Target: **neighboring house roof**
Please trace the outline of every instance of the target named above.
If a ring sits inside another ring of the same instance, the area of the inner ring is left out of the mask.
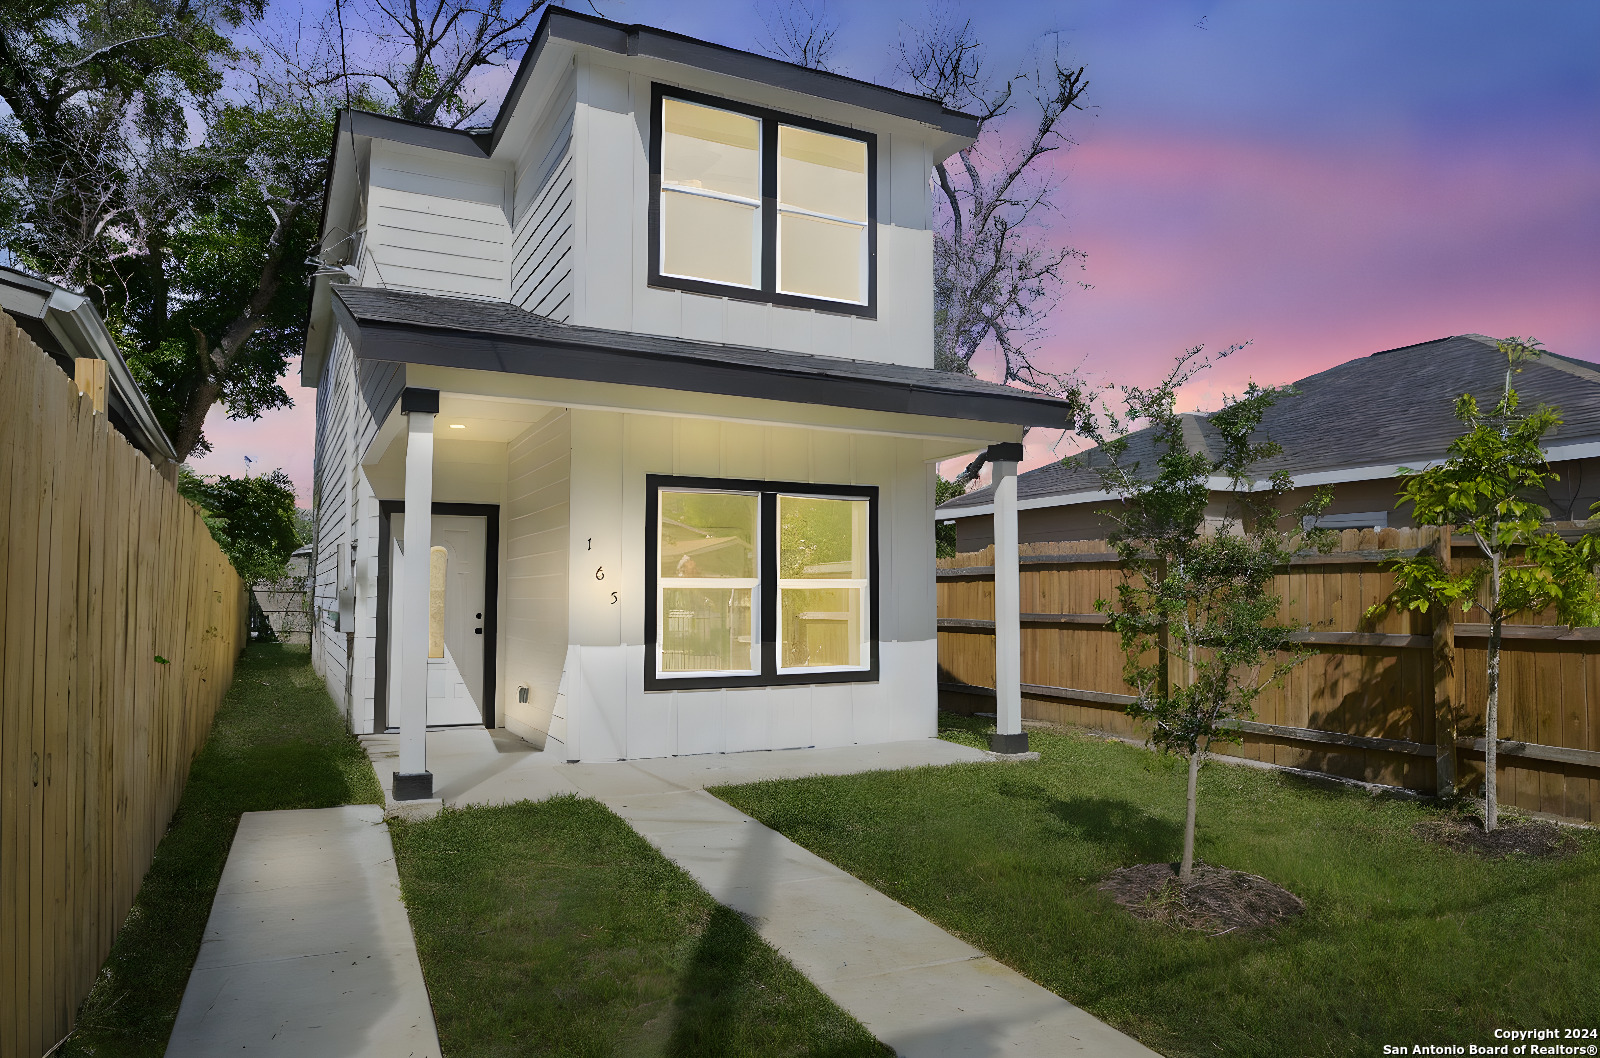
[[[72,377],[74,358],[96,358],[106,361],[109,384],[107,398],[109,419],[128,439],[154,462],[176,461],[176,453],[128,367],[106,325],[87,298],[55,284],[10,267],[0,266],[0,305],[38,345]]]
[[[1376,353],[1350,361],[1293,383],[1297,393],[1283,397],[1264,415],[1261,432],[1284,447],[1283,453],[1256,465],[1259,479],[1287,469],[1301,486],[1393,477],[1401,466],[1419,467],[1442,456],[1463,428],[1454,415],[1454,402],[1462,393],[1473,393],[1483,405],[1493,405],[1502,393],[1507,362],[1493,339],[1478,335],[1460,335]],[[1547,438],[1551,459],[1600,455],[1600,366],[1548,353],[1525,365],[1513,382],[1526,408],[1543,403],[1558,406],[1565,422]],[[1027,509],[1103,499],[1102,483],[1092,467],[1105,458],[1096,448],[1078,455],[1088,466],[1049,465],[1018,476],[1018,505]],[[937,512],[943,518],[990,513],[992,486],[945,502]],[[1149,428],[1132,434],[1121,462],[1153,469],[1159,453]],[[1204,414],[1184,415],[1186,442],[1193,451],[1216,451],[1218,437]]]
[[[380,289],[336,286],[334,312],[361,356],[371,359],[631,385],[997,423],[1064,429],[1073,419],[1076,405],[1070,401],[933,369],[670,338],[559,323],[516,306]]]

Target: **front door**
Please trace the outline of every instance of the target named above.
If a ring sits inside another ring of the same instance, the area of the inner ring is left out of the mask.
[[[482,725],[486,638],[485,616],[488,524],[486,515],[434,515],[432,519],[432,548],[425,558],[430,570],[427,722],[428,726]],[[402,610],[401,592],[390,590],[389,682],[387,702],[398,702],[399,645]],[[390,586],[402,585],[405,563],[410,560],[404,549],[404,513],[391,514]]]

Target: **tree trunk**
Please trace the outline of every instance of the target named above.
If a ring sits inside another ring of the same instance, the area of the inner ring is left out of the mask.
[[[1485,831],[1492,831],[1497,826],[1497,754],[1498,732],[1498,703],[1500,668],[1500,655],[1503,621],[1503,617],[1497,605],[1491,616],[1491,629],[1488,646],[1488,687],[1485,732]]]
[[[1433,652],[1434,676],[1433,706],[1435,731],[1436,795],[1442,798],[1454,795],[1457,791],[1459,768],[1456,744],[1456,723],[1459,687],[1456,675],[1455,619],[1452,605],[1448,601],[1434,604]],[[1452,570],[1451,539],[1454,527],[1446,525],[1440,528],[1439,555],[1444,572],[1448,576]]]
[[[1197,748],[1189,753],[1189,762],[1186,815],[1182,854],[1179,875],[1180,882],[1187,884],[1192,880],[1196,823],[1197,795],[1197,778],[1201,760],[1201,751]]]

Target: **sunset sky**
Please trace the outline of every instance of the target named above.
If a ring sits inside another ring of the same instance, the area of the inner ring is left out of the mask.
[[[1185,392],[1186,408],[1211,409],[1246,382],[1285,383],[1370,352],[1461,333],[1534,336],[1553,352],[1600,361],[1600,4],[1591,0],[1522,0],[1514,3],[1408,0],[1195,0],[990,1],[951,6],[969,12],[996,76],[1030,66],[1033,52],[1058,40],[1064,58],[1087,67],[1089,108],[1069,125],[1077,146],[1053,159],[1063,183],[1047,236],[1087,252],[1085,267],[1052,314],[1040,358],[1057,370],[1076,369],[1094,384],[1152,383],[1182,348],[1252,343]],[[215,451],[194,465],[202,472],[241,473],[247,454],[257,469],[286,468],[309,502],[315,393],[288,381],[297,406],[253,422],[207,421]],[[754,50],[765,30],[752,5],[716,0],[596,0],[600,13]],[[922,0],[833,3],[829,9],[843,22],[835,68],[859,78],[895,84],[891,48],[904,22],[925,19]],[[1051,459],[1056,437],[1030,437],[1028,467]],[[492,73],[479,88],[495,97],[507,78]]]

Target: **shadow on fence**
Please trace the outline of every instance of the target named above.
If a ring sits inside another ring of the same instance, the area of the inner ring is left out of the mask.
[[[1453,717],[1458,775],[1471,788],[1482,783],[1487,625],[1404,612],[1367,620],[1366,611],[1390,593],[1394,576],[1380,566],[1386,557],[1440,544],[1439,529],[1346,530],[1334,554],[1301,556],[1276,578],[1283,622],[1305,630],[1295,637],[1316,653],[1258,699],[1256,721],[1242,725],[1245,742],[1220,751],[1273,764],[1432,793],[1437,789],[1438,758],[1449,753]],[[1500,797],[1508,805],[1589,821],[1600,817],[1600,629],[1568,629],[1541,615],[1507,629],[1502,656]],[[1022,545],[1023,717],[1142,739],[1145,734],[1125,712],[1135,691],[1123,682],[1120,641],[1094,603],[1114,597],[1122,568],[1105,540]],[[993,548],[938,560],[939,673],[941,708],[962,714],[993,709]],[[1453,662],[1435,663],[1444,641],[1453,653]]]

